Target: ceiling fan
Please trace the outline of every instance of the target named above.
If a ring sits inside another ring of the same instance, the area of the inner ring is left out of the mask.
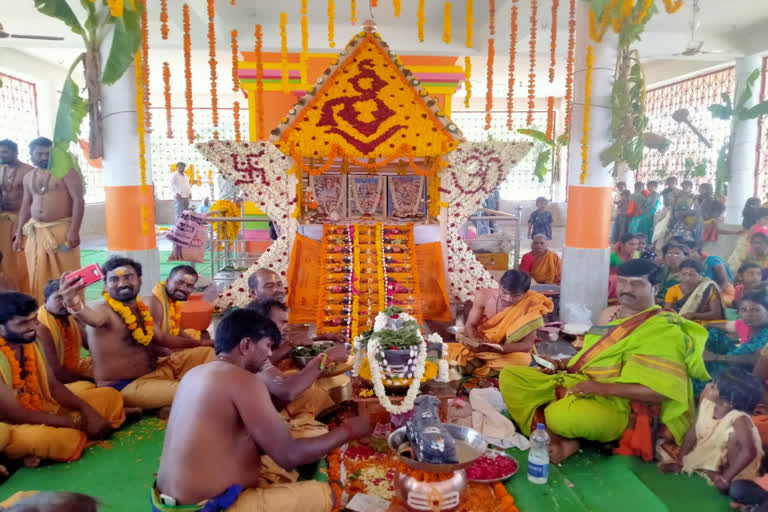
[[[0,39],[5,39],[9,38],[20,39],[45,40],[57,41],[65,39],[63,37],[53,36],[38,35],[26,34],[14,34],[6,32],[3,26],[0,22]]]
[[[690,32],[690,39],[686,47],[680,52],[672,55],[675,56],[684,56],[688,57],[705,54],[714,54],[723,53],[720,51],[711,51],[703,50],[704,42],[705,41],[696,39],[696,32],[700,27],[701,23],[699,19],[701,8],[699,4],[699,0],[693,0],[692,5],[693,16],[689,24]]]

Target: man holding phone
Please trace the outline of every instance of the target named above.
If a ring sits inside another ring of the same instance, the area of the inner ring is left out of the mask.
[[[121,391],[127,405],[144,409],[160,409],[158,416],[167,416],[179,382],[185,373],[194,367],[214,359],[213,349],[209,347],[200,347],[178,350],[169,354],[168,348],[177,348],[164,337],[155,335],[155,327],[148,307],[138,296],[141,286],[142,267],[137,261],[115,255],[103,265],[105,300],[94,307],[85,306],[80,296],[84,286],[80,278],[70,281],[65,276],[61,281],[60,292],[69,313],[88,326],[89,345],[94,364],[94,376],[98,386],[108,386]]]

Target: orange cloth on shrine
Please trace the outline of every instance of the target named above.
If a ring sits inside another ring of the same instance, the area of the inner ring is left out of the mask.
[[[442,253],[440,242],[433,242],[415,246],[415,254],[421,299],[422,319],[429,320],[447,322],[452,320],[444,276]]]

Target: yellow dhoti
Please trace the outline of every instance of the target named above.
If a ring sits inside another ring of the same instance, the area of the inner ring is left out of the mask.
[[[32,219],[24,226],[23,230],[26,237],[25,252],[27,268],[29,272],[30,294],[40,302],[44,300],[43,290],[47,282],[52,279],[57,279],[65,272],[77,270],[80,266],[80,248],[61,249],[65,244],[67,235],[71,225],[71,217],[52,222],[40,222]]]
[[[553,311],[553,304],[551,300],[536,292],[529,290],[518,303],[499,312],[480,326],[478,330],[484,341],[495,344],[504,345],[515,343],[522,340],[537,329],[543,326],[543,315]],[[532,358],[528,352],[515,352],[504,354],[496,352],[473,352],[461,343],[449,343],[448,348],[449,363],[472,370],[468,372],[478,377],[486,377],[493,371],[498,371],[510,365],[518,365],[525,366],[530,365]]]
[[[78,459],[86,445],[87,439],[85,432],[76,429],[27,424],[17,425],[2,423],[0,427],[0,444],[4,453],[11,458],[18,458],[30,455],[60,461],[69,461]],[[114,428],[118,428],[125,420],[124,404],[120,393],[110,388],[96,388],[90,383],[74,383],[68,387],[74,394],[87,403]],[[68,415],[76,421],[80,413],[63,409],[52,397],[48,385],[45,361],[37,345],[33,344],[38,371],[38,379],[43,411],[51,414]],[[0,373],[7,387],[11,384],[10,366],[4,356],[0,356]]]
[[[178,385],[183,376],[194,367],[213,361],[215,357],[213,347],[197,347],[176,351],[167,357],[159,359],[157,368],[153,371],[132,381],[121,390],[126,405],[130,407],[138,407],[144,409],[156,409],[171,405]]]
[[[4,275],[10,279],[15,285],[16,290],[25,294],[29,293],[29,279],[25,254],[22,252],[14,252],[12,245],[12,237],[16,234],[18,214],[9,212],[0,212],[0,250],[3,255],[3,260],[0,266]]]

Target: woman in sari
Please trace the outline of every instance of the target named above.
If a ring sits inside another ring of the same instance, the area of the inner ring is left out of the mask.
[[[680,283],[671,287],[667,292],[665,298],[665,307],[676,311],[682,316],[687,319],[702,323],[725,320],[724,308],[717,284],[704,276],[705,268],[699,261],[692,259],[687,259],[680,264]]]
[[[735,294],[734,279],[731,269],[722,258],[707,253],[701,250],[701,244],[690,241],[685,242],[689,249],[689,256],[690,258],[701,262],[704,267],[704,273],[705,277],[717,283],[725,306],[730,307],[734,299]]]
[[[640,235],[633,233],[625,233],[614,246],[614,250],[610,256],[610,268],[611,274],[615,274],[618,267],[622,264],[632,259],[635,259],[639,257],[638,250],[640,243]]]
[[[651,240],[653,235],[654,221],[655,214],[660,202],[660,197],[656,190],[658,183],[654,181],[649,181],[647,185],[648,194],[644,196],[633,196],[639,205],[639,210],[637,215],[631,221],[629,227],[629,232],[644,235],[646,240]]]
[[[680,266],[682,262],[688,258],[688,250],[687,246],[680,245],[673,242],[669,242],[663,248],[663,254],[664,262],[662,266],[665,276],[659,288],[657,295],[657,302],[662,305],[665,301],[667,292],[674,286],[680,283]]]

